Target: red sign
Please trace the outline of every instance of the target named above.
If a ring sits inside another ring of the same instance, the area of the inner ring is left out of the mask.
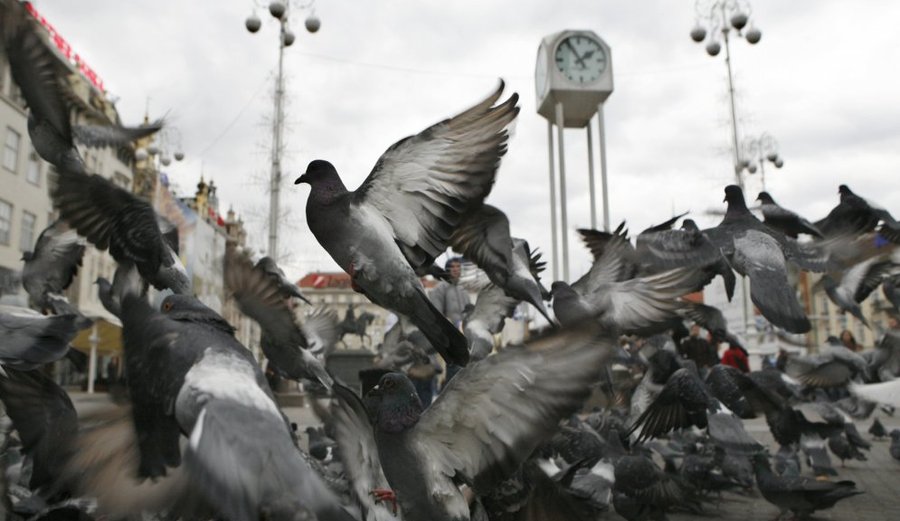
[[[25,2],[25,8],[49,33],[50,39],[67,60],[77,68],[81,72],[83,76],[102,92],[105,92],[103,82],[92,68],[87,65],[77,53],[73,50],[69,44],[43,16],[39,14],[30,2]]]

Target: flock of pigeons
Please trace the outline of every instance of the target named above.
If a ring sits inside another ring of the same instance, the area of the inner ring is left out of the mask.
[[[889,301],[897,307],[898,261],[888,253],[900,240],[900,225],[887,212],[840,186],[840,203],[821,221],[810,223],[760,193],[762,222],[751,213],[738,186],[725,188],[726,214],[719,226],[702,231],[688,218],[676,229],[678,217],[640,233],[633,245],[623,225],[613,232],[580,231],[595,260],[589,272],[575,282],[554,281],[548,292],[538,278],[544,264],[526,241],[513,237],[504,212],[486,204],[518,110],[516,94],[502,100],[503,86],[470,109],[390,146],[358,189],[349,192],[331,163],[313,160],[297,182],[311,185],[306,218],[319,243],[349,275],[354,289],[403,318],[385,337],[380,364],[358,394],[331,376],[322,362],[337,338],[335,313],[311,307],[270,258],[254,263],[248,253],[229,246],[224,260],[226,287],[245,314],[261,324],[264,356],[285,377],[317,383],[331,400],[321,411],[327,434],[310,428],[308,452],[278,405],[260,367],[226,320],[195,298],[178,255],[177,230],[154,212],[150,203],[88,171],[75,144],[116,146],[156,131],[159,125],[129,129],[109,125],[82,132],[70,123],[67,88],[22,4],[14,0],[1,0],[0,34],[13,76],[28,105],[28,129],[36,151],[59,172],[51,197],[59,216],[24,257],[23,284],[33,308],[0,307],[0,398],[10,421],[2,425],[5,470],[0,476],[0,508],[29,519],[133,519],[140,515],[192,519],[350,520],[597,519],[611,506],[626,519],[662,519],[669,510],[700,512],[723,489],[757,489],[766,500],[801,517],[860,493],[852,482],[802,477],[798,447],[817,476],[835,473],[825,447],[842,460],[856,458],[868,447],[850,417],[870,414],[876,405],[856,397],[833,400],[837,388],[897,406],[898,332],[892,330],[868,359],[837,345],[788,361],[785,375],[772,369],[746,374],[722,365],[701,370],[676,355],[673,340],[687,319],[702,324],[716,340],[736,342],[719,310],[682,299],[721,276],[730,298],[738,273],[749,278],[752,301],[771,324],[795,334],[811,328],[788,280],[788,265],[832,275],[823,286],[840,308],[858,315],[858,304],[880,285]],[[68,396],[40,368],[73,353],[67,344],[90,323],[62,296],[80,266],[86,242],[109,252],[119,265],[113,281],[97,280],[102,304],[122,321],[127,396],[122,403],[79,418]],[[475,264],[468,280],[480,293],[461,330],[449,322],[428,300],[420,277],[444,275],[433,261],[450,246]],[[402,368],[434,350],[449,364],[462,367],[432,404],[423,404]],[[522,300],[551,320],[551,330],[526,344],[493,352],[493,337]],[[741,420],[763,414],[780,449],[773,457],[745,430]],[[605,395],[609,405],[588,415],[577,414],[594,389]],[[647,338],[640,352],[618,347],[623,334]],[[168,294],[158,309],[148,302],[150,285]]]

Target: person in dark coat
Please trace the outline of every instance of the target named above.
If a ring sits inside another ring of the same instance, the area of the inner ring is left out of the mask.
[[[710,367],[719,363],[719,359],[716,348],[707,340],[700,336],[700,326],[695,324],[691,327],[690,336],[684,339],[679,347],[679,352],[683,357],[694,361],[698,368]]]

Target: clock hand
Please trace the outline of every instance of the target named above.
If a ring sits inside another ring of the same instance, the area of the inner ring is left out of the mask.
[[[577,51],[571,43],[571,41],[567,39],[564,43],[570,48],[576,60],[576,61],[580,63],[582,69],[586,69],[586,64],[583,59],[579,55]]]

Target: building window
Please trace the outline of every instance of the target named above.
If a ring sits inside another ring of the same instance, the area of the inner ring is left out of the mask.
[[[36,217],[35,215],[27,211],[23,211],[22,217],[20,241],[20,247],[21,251],[32,251],[33,249],[35,237]]]
[[[7,128],[6,138],[5,139],[2,163],[4,168],[15,173],[17,164],[19,146],[21,139],[20,134],[11,128]]]
[[[9,245],[12,213],[12,205],[4,201],[0,200],[0,244]]]
[[[40,182],[41,164],[38,155],[33,149],[29,154],[26,170],[26,180],[33,185],[39,186]]]

